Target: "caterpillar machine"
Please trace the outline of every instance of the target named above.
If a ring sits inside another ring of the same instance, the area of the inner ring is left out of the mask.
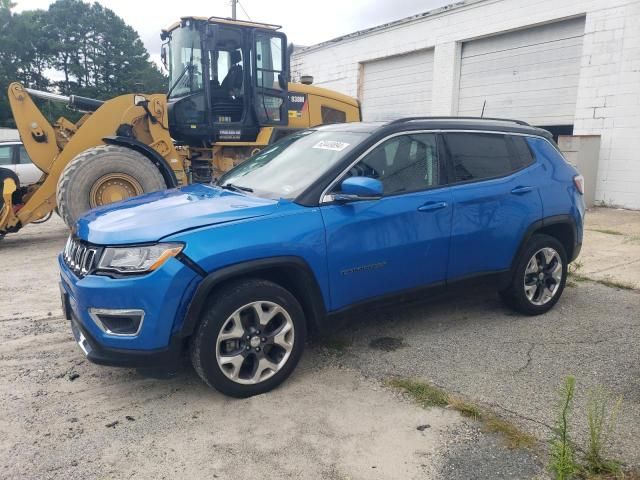
[[[26,88],[18,82],[9,85],[8,94],[14,119],[25,147],[32,160],[43,172],[42,179],[34,186],[20,187],[14,177],[0,178],[0,237],[48,217],[55,209],[70,228],[78,217],[89,209],[149,192],[196,182],[208,183],[245,159],[293,131],[321,124],[360,121],[360,109],[356,99],[305,83],[289,83],[289,60],[286,37],[277,25],[220,18],[184,17],[162,33],[162,58],[169,71],[169,89],[167,94],[127,94],[103,101],[73,95],[69,97]],[[61,102],[85,114],[75,123],[61,116],[52,126],[38,108],[32,98]]]

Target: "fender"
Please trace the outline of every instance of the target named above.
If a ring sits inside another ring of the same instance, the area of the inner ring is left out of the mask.
[[[572,232],[573,251],[569,262],[575,260],[579,254],[581,247],[581,243],[578,243],[577,225],[574,217],[569,214],[561,214],[548,217],[535,221],[527,228],[520,245],[512,261],[511,268],[513,270],[514,264],[519,257],[526,244],[534,233],[541,228],[547,227],[558,224],[565,224],[570,225]]]
[[[147,145],[132,138],[121,136],[111,136],[101,139],[107,144],[127,147],[144,155],[151,160],[160,172],[168,188],[173,188],[178,186],[178,182],[174,172],[164,158],[156,151]]]
[[[188,307],[183,323],[178,332],[178,337],[185,338],[193,334],[207,302],[217,285],[234,278],[254,276],[260,277],[261,273],[267,278],[276,271],[286,272],[292,275],[290,279],[296,290],[291,292],[300,302],[307,318],[308,325],[317,331],[322,329],[322,321],[326,316],[326,309],[320,288],[313,272],[307,263],[299,257],[293,256],[279,256],[249,261],[224,267],[209,274],[200,282]],[[291,290],[291,286],[283,285]]]

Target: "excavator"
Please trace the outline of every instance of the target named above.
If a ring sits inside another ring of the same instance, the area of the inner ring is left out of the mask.
[[[289,83],[289,57],[286,36],[278,25],[213,17],[183,17],[162,32],[162,58],[169,73],[169,88],[167,94],[126,94],[104,101],[74,95],[68,96],[26,88],[21,83],[12,83],[8,89],[9,102],[20,137],[31,159],[43,172],[40,182],[28,187],[21,187],[14,176],[0,179],[0,238],[31,223],[41,221],[56,211],[71,229],[82,214],[90,209],[145,193],[193,183],[209,183],[251,156],[294,131],[322,124],[360,121],[359,101],[351,97],[312,85],[308,76],[299,83]],[[34,98],[65,103],[69,108],[84,113],[76,123],[62,117],[51,124],[34,103]]]

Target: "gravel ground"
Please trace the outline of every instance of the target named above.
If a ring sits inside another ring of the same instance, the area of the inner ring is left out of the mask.
[[[507,449],[498,435],[480,432],[479,425],[445,408],[422,409],[380,383],[384,373],[403,373],[394,364],[407,366],[431,362],[431,350],[414,342],[409,331],[402,334],[407,347],[385,352],[398,346],[383,340],[370,347],[364,338],[344,353],[329,349],[320,342],[311,344],[296,372],[282,387],[268,394],[245,400],[231,400],[205,387],[189,367],[170,379],[161,380],[145,377],[133,370],[102,367],[87,362],[73,341],[70,330],[60,311],[55,254],[62,249],[67,233],[57,217],[44,225],[30,225],[18,234],[8,236],[0,244],[0,378],[0,434],[0,478],[14,479],[173,478],[226,478],[393,479],[496,479],[531,478],[544,472],[541,460],[531,451]],[[378,338],[377,329],[393,329],[395,322],[377,318],[365,335]],[[406,309],[405,329],[410,327],[409,319],[429,313],[429,309]],[[458,310],[442,306],[441,311],[457,328]],[[422,319],[413,325],[417,332],[432,321]],[[359,359],[375,359],[366,369]],[[349,331],[360,337],[363,326]],[[467,324],[468,333],[481,326]]]
[[[549,439],[559,403],[558,390],[567,375],[575,375],[577,384],[573,418],[575,439],[584,446],[586,431],[586,394],[591,389],[602,385],[615,397],[623,397],[613,453],[635,467],[640,466],[640,311],[640,292],[616,289],[593,282],[579,282],[566,289],[561,300],[551,312],[537,317],[519,316],[502,305],[496,295],[477,290],[445,298],[429,304],[393,308],[343,319],[335,336],[342,342],[350,345],[343,353],[342,362],[374,379],[397,375],[427,379],[450,392],[456,392],[509,418],[541,439]],[[396,348],[379,348],[390,345]]]

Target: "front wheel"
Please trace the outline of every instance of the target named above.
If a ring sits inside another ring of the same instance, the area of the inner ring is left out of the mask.
[[[544,313],[551,309],[558,301],[566,284],[568,263],[564,247],[556,238],[542,234],[535,234],[528,242],[517,261],[512,274],[512,279],[508,288],[501,292],[501,296],[508,305],[519,312],[529,315],[536,315]]]
[[[81,215],[93,208],[147,193],[165,189],[166,184],[158,168],[146,157],[140,153],[125,147],[113,145],[101,145],[87,150],[76,156],[65,168],[58,181],[57,190],[57,207],[60,215],[68,226],[72,227]]]
[[[194,367],[199,376],[210,386],[229,396],[243,398],[266,392],[278,386],[292,373],[302,354],[306,335],[306,323],[301,306],[291,293],[275,283],[258,279],[246,279],[229,285],[217,292],[204,313],[191,345],[191,356]]]

